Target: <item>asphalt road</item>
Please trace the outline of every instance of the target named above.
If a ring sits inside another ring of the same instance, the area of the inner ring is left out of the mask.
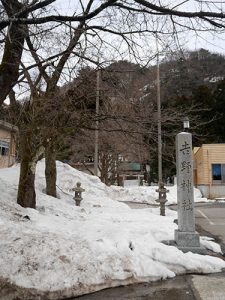
[[[195,205],[195,211],[196,223],[200,226],[206,231],[210,233],[215,236],[219,237],[221,241],[225,244],[225,202],[220,203],[216,202],[215,203],[205,204],[199,204]]]

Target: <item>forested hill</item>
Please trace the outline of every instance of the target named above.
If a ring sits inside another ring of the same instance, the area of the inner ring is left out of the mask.
[[[209,87],[210,89],[214,90],[219,82],[225,78],[225,56],[220,54],[212,53],[204,49],[200,49],[199,51],[186,52],[181,54],[177,53],[168,57],[164,59],[160,65],[161,84],[163,95],[165,101],[169,98],[176,96],[186,95],[187,96],[191,95],[193,91],[196,87],[204,85]]]
[[[212,53],[201,48],[199,51],[187,52],[182,56],[177,55],[166,59],[160,64],[161,86],[162,101],[163,105],[172,107],[177,110],[186,111],[192,122],[192,131],[194,134],[194,145],[201,145],[201,143],[225,143],[225,78],[225,56],[218,54]],[[190,106],[194,106],[193,111],[189,111]]]

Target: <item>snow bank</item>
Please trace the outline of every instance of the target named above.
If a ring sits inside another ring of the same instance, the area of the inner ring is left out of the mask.
[[[174,230],[177,225],[172,221],[177,217],[174,211],[166,210],[167,217],[159,217],[159,208],[153,208],[138,210],[132,210],[126,205],[114,199],[125,200],[124,190],[107,187],[97,178],[78,171],[63,163],[57,162],[58,177],[57,182],[59,199],[53,198],[44,194],[44,162],[42,161],[38,164],[36,181],[37,203],[37,210],[23,208],[16,204],[16,194],[19,172],[19,166],[0,170],[0,187],[1,191],[0,200],[0,278],[4,278],[21,287],[35,289],[37,294],[42,295],[48,291],[42,299],[54,299],[75,296],[95,291],[103,288],[131,283],[152,281],[174,277],[175,275],[193,272],[200,273],[218,272],[225,267],[225,262],[215,257],[205,256],[190,253],[184,254],[174,247],[162,244],[161,241],[174,238]],[[83,200],[80,208],[74,205],[72,189],[77,181],[81,182],[86,191],[83,195]],[[205,239],[204,243],[215,249],[215,245]]]
[[[158,197],[158,193],[156,192],[157,186],[141,186],[137,187],[131,186],[129,188],[125,188],[115,186],[110,188],[113,190],[114,199],[116,199],[119,201],[127,201],[141,203],[154,204],[158,204],[154,201],[159,198]],[[169,191],[167,194],[167,200],[166,205],[178,204],[177,203],[177,185],[172,186],[166,187]],[[203,198],[199,189],[194,188],[194,201],[197,202],[208,202],[212,200],[207,200],[207,198]]]

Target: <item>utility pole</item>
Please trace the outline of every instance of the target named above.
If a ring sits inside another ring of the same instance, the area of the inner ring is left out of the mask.
[[[95,143],[94,160],[94,172],[95,176],[98,176],[98,159],[99,141],[99,120],[98,122],[99,114],[99,108],[100,90],[100,77],[101,71],[98,67],[96,79],[96,115],[95,132]]]
[[[159,186],[161,182],[162,184],[162,143],[161,124],[161,104],[160,85],[160,77],[159,58],[159,54],[158,43],[158,39],[156,35],[156,41],[157,59],[157,81],[156,79],[157,85],[157,110],[158,128],[158,180]]]
[[[168,191],[164,186],[164,184],[162,178],[162,143],[161,122],[161,105],[160,84],[160,74],[159,59],[158,38],[156,34],[156,40],[157,60],[157,108],[158,128],[158,189],[156,190],[159,194],[159,198],[155,200],[160,204],[160,214],[161,216],[165,216],[165,203],[167,202],[166,195]]]

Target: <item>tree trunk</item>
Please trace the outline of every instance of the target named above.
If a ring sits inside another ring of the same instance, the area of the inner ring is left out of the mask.
[[[44,147],[37,143],[37,137],[32,129],[28,131],[27,126],[19,128],[19,141],[20,145],[19,147],[21,162],[20,175],[18,191],[17,198],[17,203],[24,207],[36,208],[36,203],[35,182],[35,178],[36,166],[39,159],[44,152]]]
[[[32,150],[31,143],[31,135],[28,135],[24,134],[24,135],[20,137],[20,145],[21,149],[20,150],[21,162],[20,175],[18,191],[17,198],[17,203],[22,206],[25,207],[36,208],[36,196],[34,184],[35,180],[36,163],[32,158],[33,154],[31,148]]]
[[[35,178],[35,172],[33,168],[34,168],[30,162],[22,159],[21,163],[20,176],[18,192],[17,199],[17,203],[23,207],[36,208],[36,195],[34,186]]]
[[[49,142],[45,149],[45,168],[46,186],[46,194],[51,196],[56,197],[56,157],[56,153],[54,147],[54,145],[50,142]]]
[[[5,44],[3,52],[2,60],[0,64],[0,105],[1,105],[13,87],[17,82],[19,75],[19,68],[23,51],[24,41],[27,34],[27,26],[21,24],[11,23],[8,29],[7,35],[5,39]],[[2,1],[5,9],[9,17],[13,18],[14,14],[21,10],[23,6],[19,1],[15,0],[16,1]],[[21,16],[25,18],[27,17],[27,13]]]

